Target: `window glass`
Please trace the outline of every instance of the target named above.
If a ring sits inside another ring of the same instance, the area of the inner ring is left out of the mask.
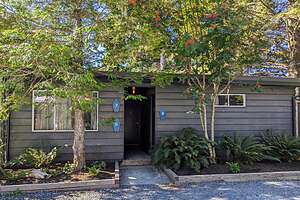
[[[243,95],[230,95],[229,98],[229,105],[232,106],[243,106],[244,104],[244,100]]]
[[[98,109],[97,104],[98,93],[97,92],[93,92],[93,99],[94,101],[92,105],[91,106],[91,110],[90,112],[86,112],[84,116],[85,122],[85,126],[86,130],[97,130],[97,117],[98,119],[97,113]]]
[[[221,105],[224,106],[222,105],[227,106],[228,104],[228,96],[226,95],[219,95],[217,101],[217,105]]]
[[[66,99],[60,98],[54,98],[46,95],[46,91],[33,91],[33,130],[42,130],[47,131],[64,130],[69,131],[73,130],[74,126],[74,115],[72,111],[72,105],[71,101]],[[98,130],[98,108],[97,104],[98,92],[93,92],[93,97],[95,100],[93,104],[90,112],[86,112],[84,115],[85,126],[86,130]]]
[[[54,122],[53,124],[54,116],[54,103],[52,98],[46,95],[47,94],[43,91],[36,92],[35,94],[34,92],[33,104],[34,102],[34,129],[37,130],[53,130],[54,128]]]
[[[56,119],[55,126],[56,126],[55,129],[58,130],[72,130],[73,128],[73,117],[71,107],[71,101],[66,99],[58,98],[56,98],[55,105],[56,112],[55,113],[55,121]]]

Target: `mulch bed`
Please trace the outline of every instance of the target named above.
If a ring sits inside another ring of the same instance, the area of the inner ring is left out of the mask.
[[[81,173],[66,174],[62,172],[63,165],[61,164],[57,164],[47,168],[46,172],[51,176],[45,179],[36,179],[32,177],[27,177],[16,180],[5,180],[4,177],[0,177],[0,185],[11,185],[28,184],[47,183],[68,182],[86,181],[91,180],[98,180],[114,178],[115,174],[114,164],[110,163],[108,163],[105,170],[101,171],[99,175],[95,177],[90,175],[87,171],[79,172]],[[12,169],[9,171],[11,171],[30,174],[30,173],[32,169]]]
[[[296,161],[294,162],[289,162],[291,163],[286,162],[284,163],[266,162],[262,162],[256,163],[253,165],[242,165],[241,168],[241,173],[250,173],[269,172],[290,171],[300,171],[300,161]],[[195,170],[189,169],[181,169],[176,171],[176,174],[180,176],[189,175],[198,175],[219,174],[229,174],[231,173],[228,168],[228,165],[224,164],[214,164],[216,165],[211,165],[207,168],[202,169],[200,173],[193,171]]]

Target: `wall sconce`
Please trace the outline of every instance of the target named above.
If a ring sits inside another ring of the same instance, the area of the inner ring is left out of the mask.
[[[132,94],[135,95],[136,93],[136,87],[134,85],[132,88]]]
[[[114,133],[116,133],[120,132],[120,128],[121,124],[120,126],[120,120],[119,119],[115,119],[113,123],[112,124],[112,128]]]
[[[160,120],[165,120],[166,118],[166,113],[164,109],[160,109],[159,116],[160,114]]]
[[[119,99],[114,99],[112,103],[112,106],[113,112],[118,113],[120,110],[120,104],[121,104]]]

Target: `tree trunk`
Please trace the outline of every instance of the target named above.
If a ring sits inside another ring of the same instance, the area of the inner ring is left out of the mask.
[[[211,140],[213,144],[212,145],[212,152],[211,157],[211,161],[214,165],[216,162],[216,153],[214,145],[215,139],[215,117],[216,109],[215,105],[216,101],[216,97],[214,96],[213,95],[212,100],[211,104],[212,102],[211,108],[212,106],[211,119]]]
[[[86,163],[85,160],[85,146],[84,135],[85,131],[84,122],[84,112],[81,110],[77,108],[76,110],[75,108],[75,117],[74,130],[73,157],[73,162],[75,165],[75,171],[80,171],[85,168]]]

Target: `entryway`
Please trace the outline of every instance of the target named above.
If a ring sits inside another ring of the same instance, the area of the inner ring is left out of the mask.
[[[122,164],[139,165],[143,165],[150,164],[150,158],[149,154],[151,149],[153,148],[155,135],[155,88],[151,87],[130,87],[125,90],[127,97],[125,101],[124,131],[125,155],[125,159]]]

